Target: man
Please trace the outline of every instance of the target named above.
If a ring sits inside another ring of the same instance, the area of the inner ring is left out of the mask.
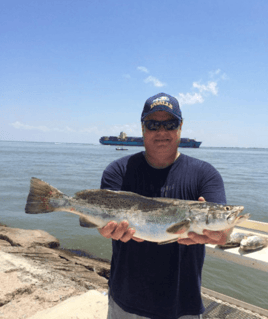
[[[109,304],[108,319],[123,319],[151,318],[156,319],[201,318],[204,309],[201,298],[201,273],[205,255],[205,243],[220,244],[225,243],[229,232],[213,232],[205,230],[203,236],[190,232],[187,239],[178,239],[178,242],[162,245],[142,240],[134,236],[135,230],[128,227],[128,221],[119,223],[111,222],[98,231],[106,238],[112,238],[113,252],[109,285]],[[178,101],[173,97],[164,93],[160,93],[146,100],[141,117],[145,151],[116,160],[107,167],[102,175],[101,189],[121,190],[134,192],[149,197],[164,197],[214,202],[224,204],[226,203],[225,193],[222,178],[216,169],[207,163],[179,153],[178,149],[183,121]]]

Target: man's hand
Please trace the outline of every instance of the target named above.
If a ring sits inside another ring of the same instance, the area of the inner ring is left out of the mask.
[[[126,243],[127,242],[131,239],[135,240],[137,242],[143,242],[144,240],[134,237],[135,230],[132,228],[128,228],[129,224],[127,221],[123,221],[119,223],[119,224],[114,221],[112,221],[102,228],[98,229],[100,233],[100,234],[106,238],[111,238],[115,240],[121,240],[121,241]]]
[[[233,229],[231,229],[233,228],[221,231],[210,231],[205,229],[203,232],[203,235],[200,235],[193,232],[189,232],[188,234],[188,238],[186,238],[178,239],[178,243],[181,244],[187,245],[198,244],[207,244],[224,245],[227,241]]]
[[[200,235],[193,232],[189,232],[188,234],[188,238],[186,238],[178,239],[178,243],[181,244],[187,245],[198,244],[209,244],[224,245],[232,232],[233,228],[231,228],[226,230],[220,231],[210,231],[205,229],[203,232],[203,235]],[[204,197],[199,197],[198,200],[201,201],[205,201]]]

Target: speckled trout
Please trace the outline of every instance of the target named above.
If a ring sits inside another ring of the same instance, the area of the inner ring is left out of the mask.
[[[246,251],[251,251],[258,250],[262,248],[267,247],[268,243],[268,238],[266,238],[259,236],[253,235],[245,238],[240,242],[240,246],[241,250]]]
[[[202,235],[204,229],[217,231],[231,228],[249,218],[249,214],[237,216],[243,211],[244,206],[219,205],[214,203],[206,202],[182,200],[167,198],[149,198],[135,193],[122,191],[114,191],[102,189],[84,190],[76,193],[73,197],[69,197],[47,183],[37,178],[32,178],[26,205],[25,212],[29,214],[38,214],[56,211],[63,211],[72,213],[80,216],[80,225],[84,227],[93,228],[101,228],[106,225],[109,221],[128,221],[130,227],[135,229],[135,237],[160,244],[171,242],[180,237],[187,237],[189,230]],[[183,234],[177,234],[182,228],[186,230]]]

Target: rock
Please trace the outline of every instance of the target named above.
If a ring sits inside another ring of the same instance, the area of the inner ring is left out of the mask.
[[[29,318],[30,319],[85,319],[106,319],[107,315],[108,307],[108,296],[101,293],[95,290],[91,290],[86,293],[82,295],[69,298],[69,299],[53,307],[39,312]]]
[[[0,239],[0,250],[2,245],[3,247],[6,246],[7,247],[12,245],[7,241],[2,239]]]
[[[20,256],[0,251],[0,257],[1,261],[0,268],[0,277],[3,283],[1,286],[0,303],[0,317],[7,319],[22,318],[26,314],[31,315],[40,310],[54,305],[69,297],[83,293],[88,290],[71,279],[65,277],[58,273],[53,271],[48,264],[46,267]]]
[[[43,231],[36,231],[16,229],[0,226],[0,235],[2,239],[0,241],[0,280],[1,284],[0,289],[0,318],[9,319],[18,319],[27,318],[42,310],[47,309],[59,304],[67,299],[71,297],[78,296],[92,290],[102,292],[107,292],[108,284],[107,284],[110,272],[110,262],[82,257],[65,250],[48,248],[51,244],[59,242],[56,238]],[[24,237],[27,233],[26,239],[20,237]]]
[[[57,238],[42,230],[29,230],[0,226],[0,239],[4,240],[8,242],[13,246],[33,247],[37,245],[42,246],[53,248],[58,247],[60,244]]]

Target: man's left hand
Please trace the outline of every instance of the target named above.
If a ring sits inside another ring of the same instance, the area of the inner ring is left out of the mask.
[[[233,229],[231,229],[233,228],[221,231],[210,231],[205,229],[203,232],[203,235],[200,235],[193,232],[189,232],[188,234],[188,238],[184,238],[176,240],[180,244],[188,245],[197,244],[209,244],[220,245],[224,245],[228,239]]]
[[[210,231],[205,229],[203,232],[203,235],[200,235],[193,232],[189,232],[188,234],[188,238],[182,238],[177,241],[180,244],[188,245],[197,244],[207,244],[224,245],[232,232],[233,228],[231,228],[226,230],[220,231]],[[199,197],[198,201],[205,201],[204,197]]]

